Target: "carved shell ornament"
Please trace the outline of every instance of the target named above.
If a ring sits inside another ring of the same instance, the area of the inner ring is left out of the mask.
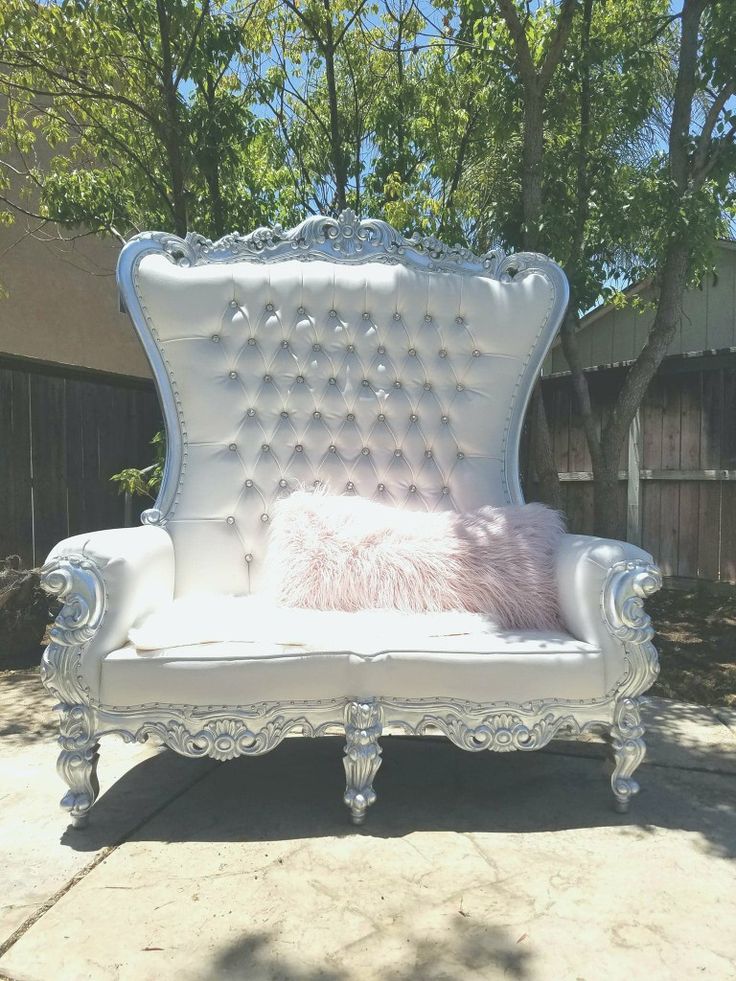
[[[288,719],[282,716],[270,719],[253,731],[246,720],[232,716],[211,721],[198,730],[189,722],[185,723],[173,720],[146,723],[134,733],[118,730],[120,735],[129,740],[146,741],[149,735],[157,736],[168,746],[183,755],[193,757],[210,757],[222,762],[242,756],[260,755],[274,749],[292,730],[301,728],[305,721],[300,718]]]
[[[475,752],[489,750],[500,752],[536,750],[547,744],[561,731],[577,735],[581,730],[573,715],[557,715],[548,712],[530,724],[515,713],[506,712],[491,715],[475,726],[466,718],[459,714],[429,715],[419,726],[417,731],[422,732],[431,727],[436,727],[459,748]]]

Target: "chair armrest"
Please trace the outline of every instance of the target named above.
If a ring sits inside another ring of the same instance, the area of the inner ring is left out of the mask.
[[[49,632],[51,642],[44,656],[42,674],[44,683],[64,704],[95,701],[99,693],[101,662],[105,655],[126,643],[129,630],[138,620],[173,598],[174,584],[174,555],[172,539],[164,529],[153,526],[108,530],[75,536],[59,543],[50,553],[41,571],[43,586],[62,602],[63,606]]]
[[[605,653],[606,686],[608,691],[621,682],[621,695],[636,695],[650,687],[658,673],[657,651],[651,642],[654,632],[649,615],[644,611],[644,601],[662,586],[662,576],[650,554],[628,543],[582,535],[565,535],[556,555],[556,573],[560,609],[565,626],[577,639],[600,647]]]

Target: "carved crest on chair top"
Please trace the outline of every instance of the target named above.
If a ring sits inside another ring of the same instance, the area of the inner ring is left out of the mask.
[[[155,240],[177,265],[188,267],[210,263],[243,261],[270,262],[298,259],[305,261],[322,259],[344,263],[381,262],[394,264],[400,263],[434,271],[460,272],[497,278],[509,277],[539,263],[543,258],[530,253],[506,257],[502,250],[492,250],[480,256],[460,245],[448,246],[433,236],[422,236],[416,233],[410,238],[405,237],[385,221],[377,219],[361,219],[350,209],[346,209],[336,218],[325,216],[311,216],[292,229],[285,230],[278,224],[272,227],[261,227],[248,234],[231,233],[214,242],[195,232],[189,232],[184,239],[166,232],[149,232],[135,238]]]

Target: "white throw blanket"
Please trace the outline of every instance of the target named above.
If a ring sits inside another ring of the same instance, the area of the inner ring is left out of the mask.
[[[368,652],[383,649],[416,648],[423,638],[477,635],[496,631],[496,626],[483,615],[464,612],[408,613],[392,610],[369,610],[353,612],[328,611],[280,607],[265,595],[237,597],[207,594],[194,594],[174,601],[164,608],[150,615],[130,630],[129,640],[140,652],[167,648],[221,642],[238,642],[303,647],[313,650]]]

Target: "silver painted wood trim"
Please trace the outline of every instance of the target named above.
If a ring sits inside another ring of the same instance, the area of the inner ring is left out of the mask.
[[[87,647],[102,623],[107,606],[104,579],[96,564],[80,553],[58,557],[43,569],[43,583],[63,603],[43,658],[42,682],[59,701],[61,735],[58,771],[70,788],[61,803],[79,827],[84,824],[99,792],[96,774],[99,737],[115,733],[128,742],[145,741],[152,735],[182,755],[222,760],[269,752],[291,733],[315,737],[345,731],[348,754],[346,800],[354,818],[361,820],[373,799],[372,782],[381,760],[377,741],[382,727],[395,727],[415,736],[438,730],[463,750],[526,751],[541,748],[554,738],[577,737],[595,731],[611,734],[614,755],[613,794],[618,807],[623,811],[639,788],[632,774],[645,755],[644,732],[639,714],[640,696],[657,679],[658,659],[652,640],[654,631],[643,602],[661,587],[660,570],[644,560],[620,561],[609,568],[598,599],[602,626],[623,651],[625,672],[612,689],[597,700],[544,699],[520,703],[498,702],[484,704],[444,697],[417,699],[378,697],[337,698],[315,701],[277,701],[246,705],[197,706],[153,703],[122,707],[101,704],[92,698],[79,670]]]

